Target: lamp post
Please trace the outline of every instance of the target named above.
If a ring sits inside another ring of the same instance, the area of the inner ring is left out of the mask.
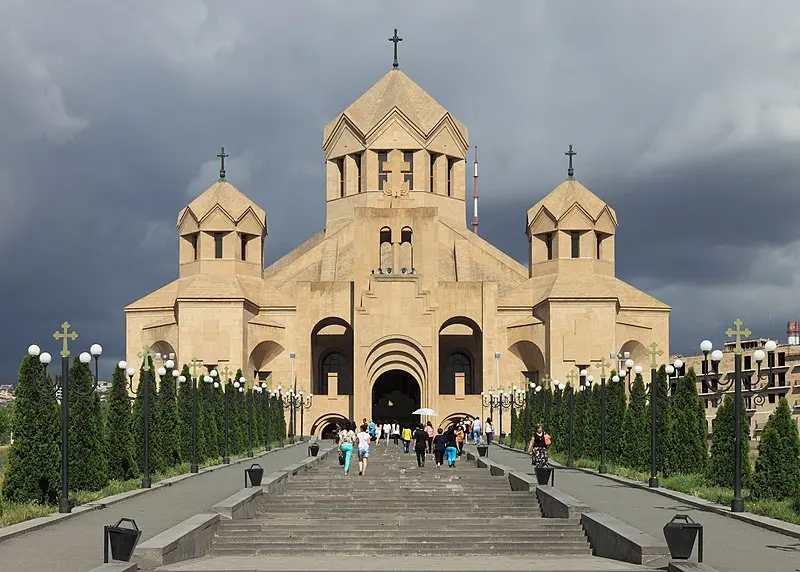
[[[51,384],[47,383],[47,368],[53,357],[47,352],[42,352],[38,345],[29,345],[28,354],[32,357],[37,357],[42,365],[45,383],[36,387],[40,395],[57,396],[59,388],[61,392],[61,496],[59,500],[59,513],[71,513],[72,505],[69,499],[69,403],[70,396],[69,369],[69,340],[73,341],[78,338],[78,334],[75,330],[70,331],[71,325],[67,322],[63,322],[60,330],[53,333],[53,338],[57,341],[62,340],[61,361],[62,371],[60,383]],[[97,361],[102,353],[102,347],[98,344],[93,344],[90,349],[91,353],[83,352],[79,355],[79,361],[83,364],[88,366],[94,356],[96,366],[91,389],[87,392],[75,391],[75,397],[82,399],[90,398],[98,386]]]
[[[197,368],[202,366],[202,362],[196,359],[192,359],[189,365],[192,372],[192,453],[190,467],[190,473],[198,473],[199,468],[198,464],[197,451],[198,423],[198,385]]]
[[[650,394],[651,412],[651,475],[648,482],[649,488],[659,488],[659,483],[657,473],[657,411],[659,406],[658,402],[660,390],[657,383],[657,367],[658,369],[657,357],[663,355],[663,350],[660,350],[656,342],[652,342],[650,346],[651,368]]]
[[[500,398],[499,396],[495,396],[493,391],[491,391],[487,394],[481,394],[482,400],[482,411],[484,406],[489,409],[489,414],[485,421],[492,418],[494,405],[499,402]],[[487,445],[490,444],[487,439]]]
[[[751,376],[746,381],[743,379],[742,364],[743,349],[741,343],[742,339],[751,335],[750,329],[742,328],[743,323],[741,319],[737,319],[733,322],[734,328],[728,328],[725,332],[726,336],[735,340],[734,353],[734,378],[724,382],[720,379],[718,368],[723,355],[720,350],[713,350],[713,346],[708,339],[701,342],[700,348],[704,355],[705,364],[710,353],[714,378],[712,385],[716,390],[709,395],[716,399],[721,399],[733,384],[734,390],[735,456],[734,496],[731,502],[731,512],[744,512],[744,503],[741,492],[742,484],[742,465],[744,461],[742,453],[743,436],[741,427],[742,421],[742,401],[744,397],[752,398],[758,406],[765,402],[765,395],[773,385],[774,353],[777,347],[776,341],[768,340],[763,349],[756,349],[753,353],[753,359],[758,363],[754,382]],[[768,356],[768,369],[767,377],[762,377],[761,368],[763,360]],[[748,388],[743,393],[742,386],[745,382]],[[762,385],[762,381],[766,381],[766,385]]]
[[[290,444],[294,444],[296,432],[296,420],[295,397],[297,395],[295,373],[295,365],[296,353],[291,351],[289,355],[291,366],[291,376],[289,389],[290,401],[289,405],[290,421],[290,425],[289,438]]]
[[[503,391],[500,384],[500,364],[501,352],[497,351],[494,354],[495,359],[496,379],[496,388],[498,388],[498,397],[497,401],[499,410],[498,415],[499,430],[497,433],[499,441],[502,437],[503,432],[502,419],[502,409],[500,405],[502,398]],[[490,418],[492,414],[490,409]]]
[[[253,413],[253,392],[257,390],[257,386],[254,383],[253,387],[246,392],[247,404],[248,445],[248,457],[254,457],[253,446],[252,417]],[[240,391],[243,391],[246,386],[247,381],[245,377],[241,376],[238,381],[240,385]]]
[[[535,382],[532,381],[527,383],[525,389],[525,406],[523,412],[525,417],[524,430],[524,437],[525,445],[526,447],[532,435],[531,420],[534,390],[537,386]]]
[[[304,395],[301,390],[298,395],[298,401],[297,405],[299,409],[300,413],[300,441],[303,441],[304,421],[304,409],[310,409],[312,405],[313,394]]]

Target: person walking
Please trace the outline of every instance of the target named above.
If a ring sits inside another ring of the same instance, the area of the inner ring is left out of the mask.
[[[418,467],[424,467],[426,451],[428,440],[428,434],[424,429],[422,424],[419,424],[413,435],[414,443],[414,448]]]
[[[366,470],[370,451],[370,445],[371,437],[368,431],[368,425],[362,424],[360,428],[360,432],[356,435],[358,442],[358,452],[359,474],[360,476],[364,474]]]
[[[463,454],[464,439],[465,433],[463,426],[463,424],[458,424],[456,431],[456,442],[458,450],[457,455],[460,456]]]
[[[382,432],[382,424],[380,423],[376,423],[375,426],[375,441],[376,445],[379,444],[381,438]]]
[[[494,433],[492,423],[491,417],[488,417],[484,425],[484,432],[486,437],[487,445],[491,445]]]
[[[401,429],[399,423],[395,422],[392,426],[391,430],[392,438],[396,447],[399,446],[400,435]]]
[[[369,421],[368,425],[365,418],[364,422],[368,427],[368,434],[370,435],[371,441],[375,441],[376,431],[376,425],[373,421]]]
[[[353,445],[356,439],[353,429],[355,428],[355,423],[351,421],[344,424],[346,425],[339,433],[339,448],[344,457],[344,473],[346,477],[349,473],[349,469],[353,450]]]
[[[410,443],[412,436],[412,432],[409,426],[402,429],[402,438],[404,451],[405,455],[409,453],[409,449]]]
[[[432,453],[433,440],[434,436],[434,430],[431,421],[427,421],[426,425],[424,429],[427,435],[427,449],[428,455]]]
[[[382,433],[385,437],[386,442],[386,446],[388,447],[390,436],[391,436],[392,428],[391,424],[388,421],[383,424],[382,431]]]
[[[551,442],[550,434],[545,433],[541,424],[538,424],[536,430],[527,447],[528,454],[531,454],[532,464],[537,468],[549,465],[548,448]]]
[[[481,442],[481,436],[482,424],[480,418],[476,417],[472,423],[472,436],[473,434],[472,440],[475,445],[479,445]]]
[[[447,447],[447,442],[446,438],[443,434],[442,428],[439,428],[437,434],[433,440],[433,446],[435,459],[437,467],[441,467],[444,461],[445,452]]]
[[[445,434],[446,443],[446,447],[445,451],[447,458],[447,462],[449,467],[455,467],[455,464],[457,456],[457,448],[456,435],[453,427],[451,426]]]

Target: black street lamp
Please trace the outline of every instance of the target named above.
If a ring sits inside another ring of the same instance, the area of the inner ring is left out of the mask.
[[[62,341],[61,360],[62,372],[60,380],[50,385],[47,373],[47,368],[53,357],[47,352],[42,352],[38,345],[29,345],[28,354],[32,357],[39,357],[39,362],[43,365],[44,383],[36,386],[41,395],[57,397],[60,389],[61,413],[61,496],[59,502],[59,513],[70,513],[72,509],[72,504],[69,499],[69,403],[70,396],[69,369],[69,340],[73,341],[78,338],[78,332],[70,330],[71,326],[67,321],[61,324],[61,329],[53,334],[54,339]],[[96,366],[91,389],[87,392],[81,392],[75,391],[75,396],[79,399],[89,399],[98,386],[97,361],[102,353],[102,347],[98,344],[92,344],[91,353],[83,352],[78,356],[81,363],[88,366],[94,355]]]
[[[291,374],[289,392],[290,400],[289,402],[290,424],[289,436],[290,444],[294,444],[296,433],[296,405],[295,400],[297,393],[295,374],[295,366],[296,352],[290,352]]]
[[[300,413],[300,441],[303,441],[304,421],[304,410],[311,408],[313,398],[313,394],[304,395],[302,391],[300,391],[297,398],[297,407]]]
[[[750,329],[742,328],[743,323],[741,319],[737,319],[733,322],[734,328],[725,330],[725,336],[735,339],[734,354],[734,377],[726,382],[721,382],[718,371],[719,363],[722,358],[722,352],[714,349],[710,341],[704,339],[700,347],[704,355],[705,369],[708,370],[707,361],[710,352],[714,377],[711,387],[718,390],[703,396],[721,399],[733,384],[734,388],[735,448],[735,469],[734,496],[731,502],[731,512],[744,512],[744,505],[742,494],[742,466],[745,461],[742,455],[742,442],[743,438],[741,428],[743,398],[752,399],[756,405],[764,405],[765,395],[773,386],[774,353],[777,347],[776,342],[769,340],[764,345],[765,350],[757,349],[752,353],[757,365],[754,382],[752,374],[745,379],[742,370],[742,360],[743,350],[741,340],[751,335]],[[761,377],[761,367],[763,360],[768,356],[768,369],[767,377]],[[742,392],[743,383],[748,387]],[[762,385],[762,381],[766,381],[766,385]],[[708,378],[704,375],[704,382]]]
[[[248,443],[248,457],[254,457],[253,448],[253,433],[252,429],[253,403],[253,391],[258,387],[254,385],[251,389],[246,390],[247,408]],[[245,391],[247,380],[243,375],[238,380],[240,392]]]
[[[489,414],[484,421],[488,420],[493,418],[493,410],[495,405],[499,404],[500,398],[499,394],[496,396],[492,390],[487,394],[481,392],[482,404],[482,413],[484,407],[488,408]],[[489,444],[487,441],[487,445]]]

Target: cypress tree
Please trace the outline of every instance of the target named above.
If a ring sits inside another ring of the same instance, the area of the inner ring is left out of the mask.
[[[2,487],[3,499],[14,502],[37,502],[43,504],[53,504],[58,500],[61,484],[60,425],[59,412],[52,380],[36,356],[26,355],[20,365],[18,383],[15,389],[14,416],[13,423],[14,441],[9,450],[8,463]]]
[[[771,498],[779,500],[788,499],[795,500],[800,494],[800,441],[797,424],[792,418],[787,400],[781,396],[778,406],[770,416],[762,431],[751,489],[751,493],[754,498]]]
[[[633,469],[644,470],[649,466],[650,456],[650,448],[648,410],[646,403],[646,394],[643,380],[641,374],[637,374],[631,388],[629,405],[625,413],[622,434],[623,445],[621,449],[620,458],[623,465]]]
[[[686,375],[680,379],[677,392],[669,411],[670,423],[669,427],[670,445],[670,453],[666,463],[670,472],[674,474],[690,474],[703,473],[706,468],[708,456],[706,438],[700,436],[700,427],[704,425],[704,413],[697,392],[695,372],[691,367]]]
[[[554,452],[562,452],[566,451],[567,445],[567,434],[568,412],[567,408],[568,392],[572,388],[568,386],[563,390],[556,388],[552,400],[549,416],[549,422],[545,429],[551,436],[552,442],[551,446]]]
[[[613,463],[620,463],[621,451],[623,442],[622,433],[626,409],[627,407],[625,394],[624,381],[613,382],[613,378],[616,372],[612,371],[610,376],[606,383],[606,433],[605,437],[606,453],[608,460]]]
[[[706,475],[711,484],[722,487],[733,488],[735,478],[735,420],[733,398],[727,394],[717,410],[714,422],[711,449]],[[742,415],[741,428],[742,481],[745,487],[749,485],[751,477],[751,468],[749,460],[749,428],[747,415]],[[741,411],[745,411],[743,399]]]
[[[599,459],[600,455],[600,406],[601,392],[599,383],[595,382],[586,391],[587,395],[586,410],[584,417],[584,435],[585,445],[584,456],[590,459]]]
[[[584,432],[585,426],[584,418],[586,414],[588,390],[583,386],[579,385],[574,396],[573,413],[573,457],[576,459],[585,457],[586,447]]]
[[[201,380],[198,384],[200,387],[198,414],[198,458],[202,460],[218,459],[219,455],[219,433],[217,421],[217,412],[215,390],[212,383],[207,383]]]
[[[144,362],[139,372],[139,382],[136,391],[132,414],[137,465],[143,471],[144,447],[144,409],[143,400],[145,391],[149,392],[148,398],[149,402],[149,415],[148,432],[149,442],[148,446],[149,454],[149,470],[151,475],[165,468],[163,457],[157,417],[157,394],[155,378],[155,371],[153,367],[152,359],[148,357],[149,370],[144,370]]]
[[[178,447],[181,460],[185,462],[191,462],[192,444],[192,411],[193,405],[192,382],[191,376],[188,365],[184,365],[181,371],[181,375],[186,380],[179,384],[177,395],[177,426],[176,439],[178,442]]]
[[[105,425],[105,440],[109,479],[123,481],[133,478],[137,471],[133,456],[133,442],[131,432],[131,403],[129,397],[125,371],[116,366],[112,378],[112,385],[108,399],[108,413]]]
[[[656,378],[657,384],[656,388],[658,392],[657,395],[656,426],[657,460],[657,471],[664,473],[668,472],[667,465],[671,453],[670,428],[670,418],[669,413],[672,401],[670,394],[669,382],[664,364],[658,369]],[[649,427],[651,414],[648,407],[647,418]]]
[[[160,437],[160,447],[163,464],[163,468],[168,468],[179,464],[181,457],[181,441],[179,437],[179,417],[176,390],[177,379],[173,376],[172,371],[168,370],[165,375],[161,377],[158,393],[156,415]]]
[[[69,415],[69,464],[70,490],[98,491],[108,484],[108,463],[106,458],[99,395],[93,389],[92,377],[88,365],[81,363],[76,355],[69,373],[70,392]]]

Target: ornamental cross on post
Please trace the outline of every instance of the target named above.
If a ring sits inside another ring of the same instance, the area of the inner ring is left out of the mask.
[[[226,176],[225,165],[225,159],[229,157],[229,154],[225,153],[224,145],[221,149],[220,153],[217,154],[217,157],[220,158],[220,167],[219,176],[220,180],[224,180]]]
[[[607,369],[611,364],[607,361],[605,357],[603,357],[603,359],[597,364],[600,368],[601,372],[601,379],[605,379],[606,377],[606,373]]]
[[[197,377],[197,369],[201,367],[202,367],[202,361],[195,358],[193,358],[188,364],[192,372],[192,377],[195,378]]]
[[[407,195],[410,190],[408,184],[405,180],[405,175],[410,171],[411,167],[409,163],[404,161],[403,152],[399,150],[392,150],[383,165],[383,169],[387,176],[387,180],[384,184],[384,195],[396,198]]]
[[[651,358],[651,369],[658,369],[657,357],[663,355],[664,351],[659,349],[655,341],[650,344],[650,350],[649,354]]]
[[[542,385],[542,386],[548,388],[549,390],[552,380],[548,372],[548,374],[543,375],[545,376],[541,379]]]
[[[74,340],[78,338],[78,333],[75,331],[69,332],[70,324],[65,321],[61,326],[62,330],[54,332],[53,336],[55,340],[63,339],[62,349],[60,353],[61,357],[67,358],[70,356],[69,345],[68,347],[69,340]]]
[[[227,364],[226,364],[224,368],[221,372],[224,376],[226,381],[227,383],[230,379],[230,374],[232,373]]]
[[[570,143],[568,152],[565,152],[565,155],[569,157],[568,172],[568,179],[574,179],[573,156],[577,156],[577,152],[573,151],[573,145]]]
[[[398,53],[397,49],[398,47],[398,43],[404,40],[397,35],[398,30],[394,28],[394,34],[392,38],[389,38],[389,41],[394,43],[394,53],[393,68],[399,68],[398,59]]]
[[[734,354],[742,354],[743,350],[741,343],[742,337],[748,337],[751,335],[751,331],[747,328],[742,329],[741,327],[743,324],[742,320],[737,318],[734,322],[735,329],[728,328],[725,333],[727,337],[735,337],[735,343]]]
[[[577,374],[573,368],[566,376],[566,378],[570,385],[573,391],[575,390],[575,383],[577,378]]]
[[[144,371],[150,371],[150,365],[148,358],[152,358],[154,355],[148,346],[143,346],[143,350],[137,353],[137,357],[143,360],[143,364],[142,369]]]

